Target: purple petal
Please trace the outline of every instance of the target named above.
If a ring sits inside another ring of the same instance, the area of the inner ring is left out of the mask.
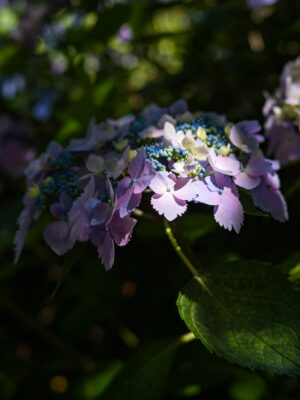
[[[232,178],[229,176],[224,175],[220,173],[216,172],[211,177],[211,179],[214,185],[220,189],[225,189],[223,188],[228,187],[236,197],[239,197],[239,193],[237,188],[235,184],[232,182]]]
[[[121,196],[117,198],[117,209],[119,210],[121,217],[122,218],[126,216],[131,210],[129,210],[129,204],[133,195],[134,195],[133,190],[134,192],[134,186],[131,184],[122,194]]]
[[[265,184],[266,185],[270,187],[275,189],[279,189],[280,187],[280,179],[278,174],[276,173],[268,173],[264,175],[263,180]]]
[[[70,210],[72,205],[72,199],[67,193],[63,192],[60,196],[59,201],[58,203],[55,203],[51,205],[50,210],[51,214],[56,218],[59,219],[63,219]]]
[[[15,256],[14,260],[15,264],[18,261],[23,248],[27,233],[30,227],[32,219],[30,215],[29,210],[25,208],[21,213],[18,219],[19,230],[18,230],[14,239],[15,247]]]
[[[216,155],[215,151],[212,147],[209,152],[209,162],[211,166],[214,170],[224,174],[233,176],[237,174],[239,174],[238,173],[240,169],[240,163],[237,159],[229,157],[219,156]]]
[[[89,232],[89,222],[85,215],[79,210],[75,211],[77,212],[72,212],[72,215],[69,216],[70,232],[71,240],[75,242],[77,240],[82,241],[86,241],[88,240]]]
[[[238,198],[233,194],[229,188],[225,187],[221,196],[221,203],[215,207],[214,211],[214,215],[217,222],[222,226],[231,231],[233,227],[237,234],[239,232],[244,219],[242,206]]]
[[[259,176],[264,174],[272,169],[272,162],[264,158],[264,157],[260,155],[258,156],[252,156],[247,165],[246,170],[249,175],[256,177],[254,176]]]
[[[91,225],[99,225],[107,223],[110,218],[112,213],[112,209],[108,204],[104,203],[100,203],[92,210],[91,221],[90,220]]]
[[[287,205],[280,191],[276,189],[267,186],[262,184],[255,188],[252,192],[253,200],[255,205],[261,209],[262,211],[270,213],[274,219],[283,222],[287,221],[288,217]]]
[[[138,152],[137,154],[130,163],[128,167],[128,171],[132,179],[133,178],[139,178],[141,175],[145,165],[146,158],[146,154],[144,149],[142,147]]]
[[[169,192],[164,193],[163,195],[155,194],[151,197],[151,203],[153,207],[159,214],[164,216],[167,220],[171,221],[175,219],[186,211],[187,207],[186,202],[182,200],[178,199]]]
[[[261,126],[257,120],[245,120],[247,121],[242,121],[236,124],[237,127],[247,136],[252,136],[261,131]]]
[[[132,181],[130,177],[124,177],[119,183],[117,187],[116,193],[117,197],[118,198],[119,198],[124,195],[125,192],[130,188]]]
[[[123,170],[127,167],[129,158],[130,147],[128,146],[124,151],[123,155],[122,156],[118,162],[115,170],[112,176],[115,179],[117,179]]]
[[[142,172],[140,176],[137,180],[135,184],[134,193],[140,193],[144,191],[149,185],[155,175],[155,171],[153,169],[152,163],[148,160],[146,160],[145,165]]]
[[[137,221],[137,220],[134,219],[128,216],[124,218],[120,218],[119,214],[120,213],[116,212],[113,217],[110,224],[109,228],[112,235],[116,244],[119,246],[124,246],[130,241],[132,233],[132,231]]]
[[[83,193],[75,200],[70,211],[68,215],[69,216],[70,234],[72,241],[81,240],[79,241],[84,241],[88,240],[89,230],[89,216],[85,207],[87,201],[93,197],[95,193],[95,180],[92,176],[88,184],[85,188]]]
[[[230,133],[230,139],[232,143],[246,153],[250,153],[258,149],[258,143],[257,139],[253,136],[251,136],[251,132],[255,132],[257,128],[254,127],[252,123],[257,121],[244,121],[237,124],[232,127]]]
[[[122,213],[122,216],[120,211],[120,214],[121,218],[122,218],[126,215],[130,213],[139,206],[140,203],[142,198],[142,193],[133,193],[128,202],[127,206],[127,210],[126,214]]]
[[[102,262],[106,270],[112,269],[111,268],[114,262],[114,257],[115,253],[114,244],[113,240],[109,232],[105,231],[102,231],[98,233],[98,235],[94,238],[93,242],[97,247],[98,255]]]
[[[233,178],[236,185],[237,185],[243,188],[251,190],[259,185],[261,181],[261,178],[257,176],[252,177],[246,172],[241,172]]]
[[[196,196],[198,192],[198,187],[196,183],[196,181],[193,181],[189,178],[183,178],[179,177],[174,188],[174,195],[179,199],[188,201],[192,201]]]
[[[45,154],[45,158],[48,159],[48,158],[53,160],[57,158],[63,151],[63,147],[61,145],[54,141],[51,141],[46,150]]]
[[[64,221],[56,221],[51,223],[45,228],[44,233],[44,239],[46,242],[56,254],[61,255],[65,253],[73,247],[74,243],[70,236],[70,231],[68,223]]]
[[[197,184],[198,191],[197,192],[197,196],[194,201],[198,203],[198,202],[210,205],[217,205],[220,203],[221,199],[220,194],[216,191],[211,191],[206,184],[202,181],[198,181]]]
[[[168,177],[168,173],[164,171],[160,172],[157,172],[151,182],[149,186],[152,191],[157,194],[163,195],[166,192],[167,188],[172,188],[175,186],[175,182],[171,179]]]
[[[188,111],[188,106],[186,101],[182,99],[180,99],[175,102],[169,107],[169,113],[172,115],[182,114]]]

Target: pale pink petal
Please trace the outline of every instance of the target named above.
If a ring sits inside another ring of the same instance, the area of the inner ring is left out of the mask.
[[[179,177],[174,188],[174,195],[178,198],[182,200],[192,201],[196,196],[198,192],[198,188],[196,183],[197,182],[192,180],[189,178],[183,178]]]
[[[176,146],[178,145],[178,140],[175,127],[171,123],[167,121],[164,126],[164,140],[167,145],[171,145]]]
[[[240,162],[236,159],[230,157],[218,156],[216,155],[215,151],[212,147],[209,152],[209,157],[208,157],[210,165],[214,170],[224,174],[233,176],[237,174],[239,174],[238,173],[240,169]]]
[[[151,182],[149,186],[150,188],[153,192],[161,195],[165,193],[168,187],[173,187],[175,186],[175,182],[169,178],[168,177],[168,173],[164,171],[160,172],[157,172]]]
[[[215,207],[214,211],[214,215],[216,220],[220,225],[229,230],[232,230],[233,227],[237,234],[239,232],[244,219],[243,210],[242,206],[238,198],[233,194],[229,188],[225,187],[221,196],[221,203]]]
[[[237,185],[243,188],[251,190],[259,185],[261,181],[261,178],[257,176],[251,176],[246,172],[241,172],[233,178],[236,185]]]
[[[160,215],[164,215],[165,218],[170,221],[174,220],[178,216],[183,214],[187,210],[187,206],[185,201],[179,199],[175,199],[173,195],[169,192],[166,192],[164,195],[154,194],[151,199],[151,203],[153,207]]]
[[[148,137],[155,138],[161,137],[165,134],[164,133],[163,129],[159,129],[154,126],[150,125],[152,126],[149,126],[140,132],[139,131],[139,136],[143,138],[150,138]]]
[[[218,188],[217,191],[211,191],[206,184],[202,181],[198,181],[196,182],[197,188],[197,196],[194,201],[198,203],[198,202],[203,203],[209,205],[214,205],[214,206],[219,204],[221,200],[220,194],[218,192]]]

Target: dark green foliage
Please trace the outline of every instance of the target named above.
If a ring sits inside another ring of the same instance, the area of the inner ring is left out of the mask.
[[[252,207],[252,199],[243,194],[241,199],[246,212],[245,223],[238,236],[217,226],[212,215],[212,206],[197,205],[189,207],[189,213],[177,220],[174,229],[185,250],[190,246],[195,254],[196,267],[202,267],[204,278],[231,313],[239,316],[232,319],[198,284],[192,281],[187,287],[201,301],[193,306],[201,313],[196,332],[200,331],[207,346],[236,364],[208,352],[199,340],[179,347],[178,337],[188,331],[178,316],[175,299],[184,282],[191,277],[165,238],[161,222],[139,219],[129,246],[118,248],[113,271],[106,272],[97,257],[96,250],[89,245],[81,252],[81,246],[76,246],[73,253],[59,258],[42,241],[44,225],[51,219],[45,216],[46,220],[34,225],[19,263],[13,264],[13,237],[25,187],[23,177],[13,179],[0,170],[0,400],[100,400],[106,391],[105,399],[299,400],[300,384],[297,378],[253,372],[238,367],[236,363],[266,368],[266,358],[228,347],[228,325],[251,332],[254,322],[267,340],[277,343],[289,336],[291,346],[282,350],[283,343],[274,350],[265,347],[267,356],[274,359],[268,370],[296,374],[298,368],[283,357],[296,355],[299,297],[287,277],[299,288],[299,162],[279,171],[284,194],[288,194],[290,221],[286,225],[274,221]],[[30,142],[39,154],[45,149],[51,139],[66,145],[72,137],[83,137],[92,116],[98,121],[138,112],[153,101],[162,106],[184,97],[192,110],[224,112],[234,122],[245,119],[262,119],[263,90],[273,92],[284,64],[299,54],[300,0],[278,0],[277,5],[252,13],[243,0],[182,0],[182,1],[157,2],[145,0],[113,5],[97,12],[98,0],[44,1],[47,6],[42,25],[65,21],[73,15],[84,16],[84,24],[69,29],[56,47],[46,46],[39,30],[34,46],[28,46],[25,32],[17,42],[3,21],[3,9],[0,8],[0,87],[3,79],[15,74],[25,75],[26,89],[8,100],[0,89],[0,137],[5,124],[1,117],[8,116],[15,123],[25,123],[29,126]],[[33,115],[34,106],[49,89],[60,93],[48,120],[38,120]],[[115,36],[125,22],[131,26],[134,35],[130,43],[119,43]],[[57,393],[49,386],[55,376],[64,376],[69,384],[63,393]],[[226,260],[263,259],[284,272],[286,276],[264,264],[224,263]],[[62,74],[53,74],[52,60],[63,58],[67,66]],[[250,338],[260,351],[263,346],[258,337],[248,333],[243,337],[248,347]],[[189,308],[192,298],[183,290],[181,297]],[[268,291],[275,304],[259,298]],[[268,330],[266,316],[274,315]],[[15,11],[17,18],[22,18],[22,7]],[[152,214],[153,210],[142,203],[141,208]],[[32,7],[43,0],[26,2]],[[263,39],[256,48],[253,38]],[[6,1],[11,6],[19,1]],[[282,356],[275,351],[281,346]]]
[[[101,400],[137,400],[141,399],[150,400],[158,400],[162,398],[164,390],[173,361],[176,349],[181,343],[179,338],[165,339],[148,345],[141,348],[131,360],[127,364],[108,389],[101,398]]]
[[[299,309],[300,295],[286,278],[273,267],[257,261],[239,261],[230,263],[223,263],[210,268],[203,274],[202,278],[207,288],[203,287],[197,278],[193,278],[190,282],[180,293],[177,301],[177,305],[181,316],[190,330],[202,341],[209,350],[216,353],[231,362],[246,367],[282,374],[295,375],[300,373],[300,322]]]

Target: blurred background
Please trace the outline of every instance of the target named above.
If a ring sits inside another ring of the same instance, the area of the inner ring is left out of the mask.
[[[42,237],[44,221],[38,222],[30,232],[19,264],[13,264],[13,239],[25,189],[22,173],[26,164],[45,149],[51,139],[66,145],[71,138],[84,136],[91,117],[99,122],[107,118],[117,118],[129,113],[139,113],[145,106],[154,102],[164,107],[180,98],[187,100],[191,110],[213,111],[224,114],[233,122],[245,119],[259,119],[262,124],[263,91],[275,91],[283,65],[300,54],[300,0],[265,1],[271,5],[261,6],[259,1],[252,1],[252,8],[243,0],[127,1],[123,0],[54,0],[48,1],[0,0],[0,332],[0,399],[40,400],[55,399],[78,400],[101,399],[108,386],[127,363],[145,344],[188,332],[180,318],[175,305],[178,291],[190,277],[173,252],[160,225],[150,221],[138,221],[131,243],[125,248],[118,249],[113,270],[105,273],[93,246],[77,246],[67,257],[57,257],[44,243]],[[206,265],[222,260],[259,259],[278,263],[296,282],[300,258],[298,235],[300,214],[295,186],[299,177],[299,165],[291,165],[280,172],[283,192],[288,194],[290,222],[281,224],[264,217],[253,216],[250,207],[240,236],[226,231],[214,223],[210,207],[198,206],[177,222],[177,234],[192,248],[201,264]],[[208,353],[200,342],[193,342],[178,349],[156,397],[141,397],[147,399],[186,399],[277,400],[300,399],[300,381],[296,378],[287,378],[252,372],[231,365]]]

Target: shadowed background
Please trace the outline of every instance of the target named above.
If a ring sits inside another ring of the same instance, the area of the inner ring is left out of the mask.
[[[76,246],[70,255],[58,257],[43,243],[42,234],[47,218],[36,224],[29,234],[23,254],[18,264],[13,264],[13,238],[25,188],[22,172],[27,162],[44,150],[51,139],[66,145],[72,136],[83,137],[92,116],[99,122],[106,118],[117,118],[129,113],[137,113],[152,101],[164,107],[180,98],[187,100],[191,110],[213,111],[226,114],[229,120],[257,119],[262,122],[263,91],[274,92],[283,65],[300,54],[300,1],[279,1],[274,5],[251,10],[243,0],[129,1],[26,1],[0,0],[0,286],[0,398],[4,400],[17,399],[45,400],[58,398],[77,400],[100,399],[106,387],[139,346],[158,339],[183,334],[187,329],[178,314],[175,303],[178,291],[189,278],[189,274],[174,254],[158,222],[138,221],[129,247],[118,249],[113,271],[105,272],[92,246]],[[223,260],[258,259],[284,264],[287,272],[298,264],[300,257],[297,233],[300,218],[297,193],[290,192],[289,203],[290,223],[279,224],[269,218],[246,215],[245,225],[238,236],[221,228],[214,222],[210,207],[194,206],[177,224],[177,234],[194,250],[196,262],[204,266]],[[299,399],[300,380],[255,373],[232,366],[207,352],[200,342],[194,342],[177,351],[173,365],[164,383],[162,399],[206,399],[217,398],[237,400]],[[299,180],[299,167],[293,164],[280,172],[284,194]]]

